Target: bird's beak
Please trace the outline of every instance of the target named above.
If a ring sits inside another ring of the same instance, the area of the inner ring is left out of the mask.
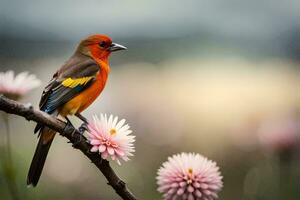
[[[121,50],[125,50],[128,49],[124,46],[116,43],[112,43],[109,48],[109,51],[112,52],[113,52]]]

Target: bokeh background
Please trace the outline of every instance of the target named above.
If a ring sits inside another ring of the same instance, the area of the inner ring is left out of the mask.
[[[71,55],[79,40],[93,33],[109,34],[115,41],[128,47],[128,51],[116,53],[111,58],[111,73],[106,89],[98,100],[83,114],[89,118],[95,113],[111,113],[127,119],[137,137],[135,155],[130,162],[125,163],[121,166],[112,163],[117,173],[127,182],[129,187],[140,199],[151,200],[163,199],[156,189],[155,177],[158,168],[170,155],[182,152],[194,152],[199,153],[217,162],[224,177],[224,187],[220,195],[221,200],[300,200],[300,159],[298,150],[300,129],[299,63],[300,59],[300,2],[296,0],[279,1],[259,0],[246,1],[230,0],[189,0],[185,1],[163,0],[144,1],[132,0],[93,0],[89,1],[71,0],[40,1],[36,0],[19,1],[15,0],[0,0],[0,70],[28,71],[37,75],[43,84],[25,97],[21,102],[30,102],[37,107],[41,92],[55,71]],[[19,192],[23,199],[67,200],[92,199],[120,199],[106,183],[105,179],[89,161],[79,152],[74,150],[63,137],[57,137],[51,149],[38,188],[26,188],[26,175],[37,141],[36,137],[33,133],[34,123],[15,116],[10,116],[10,124],[12,131],[13,155]],[[3,175],[0,174],[0,199],[11,199]],[[2,122],[0,131],[3,139],[4,127]],[[75,124],[79,125],[79,121],[72,117]]]

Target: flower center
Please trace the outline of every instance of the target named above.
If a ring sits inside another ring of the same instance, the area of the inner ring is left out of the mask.
[[[114,136],[117,132],[115,128],[111,128],[113,129],[110,129],[110,135]]]
[[[193,180],[193,176],[192,178],[193,173],[193,169],[192,168],[188,168],[188,173],[187,180],[187,184],[192,184]]]

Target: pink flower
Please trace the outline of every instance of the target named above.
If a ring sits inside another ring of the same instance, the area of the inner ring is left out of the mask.
[[[259,135],[259,141],[262,146],[268,150],[276,152],[283,152],[288,150],[299,149],[300,145],[300,123],[299,119],[291,118],[287,118],[285,119],[270,120],[262,124],[258,131]]]
[[[223,186],[222,177],[218,168],[215,162],[211,161],[199,154],[191,153],[181,153],[168,158],[168,161],[164,162],[162,166],[158,171],[157,182],[158,186],[158,191],[161,192],[166,200],[212,200],[218,197],[217,193],[221,190]]]
[[[31,74],[28,74],[28,72],[23,72],[15,76],[13,71],[9,71],[5,72],[0,72],[0,94],[3,94],[8,97],[16,100],[17,99],[21,97],[31,90],[37,87],[41,84],[40,80],[37,79],[35,75]]]
[[[94,115],[92,121],[89,121],[88,126],[89,131],[88,138],[92,146],[91,151],[100,153],[102,158],[106,159],[110,156],[112,160],[116,160],[120,166],[120,159],[127,161],[129,160],[128,156],[133,156],[134,148],[133,144],[135,140],[135,136],[131,135],[132,131],[128,128],[130,128],[128,124],[125,124],[125,119],[123,119],[118,122],[118,117],[110,115],[108,119],[106,113],[105,115],[101,114],[99,120],[98,116]]]

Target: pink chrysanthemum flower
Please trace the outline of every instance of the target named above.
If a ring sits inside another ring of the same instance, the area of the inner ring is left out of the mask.
[[[112,160],[116,160],[119,165],[120,163],[120,159],[127,161],[129,160],[129,156],[133,156],[134,148],[133,144],[135,140],[135,136],[129,134],[133,133],[132,132],[128,124],[125,124],[125,119],[118,121],[118,117],[110,115],[108,119],[106,113],[105,115],[101,114],[99,119],[97,115],[93,116],[93,120],[89,121],[88,126],[89,131],[88,138],[92,146],[91,151],[93,152],[97,152],[101,153],[101,157],[106,160],[110,156]]]
[[[158,186],[158,191],[161,192],[166,200],[212,200],[218,197],[217,193],[221,190],[223,186],[222,177],[218,168],[215,162],[211,161],[199,154],[191,153],[181,153],[168,158],[168,161],[164,162],[162,166],[158,171],[157,182]]]
[[[262,146],[268,150],[276,152],[283,152],[291,150],[299,149],[300,147],[300,123],[299,119],[295,119],[291,118],[291,119],[272,120],[264,123],[261,126],[258,131],[259,137],[259,141]]]
[[[27,72],[23,72],[15,76],[13,71],[9,71],[5,72],[0,72],[0,94],[3,94],[8,97],[16,100],[17,99],[21,97],[31,90],[37,87],[41,84],[41,81],[36,78],[36,76]]]

